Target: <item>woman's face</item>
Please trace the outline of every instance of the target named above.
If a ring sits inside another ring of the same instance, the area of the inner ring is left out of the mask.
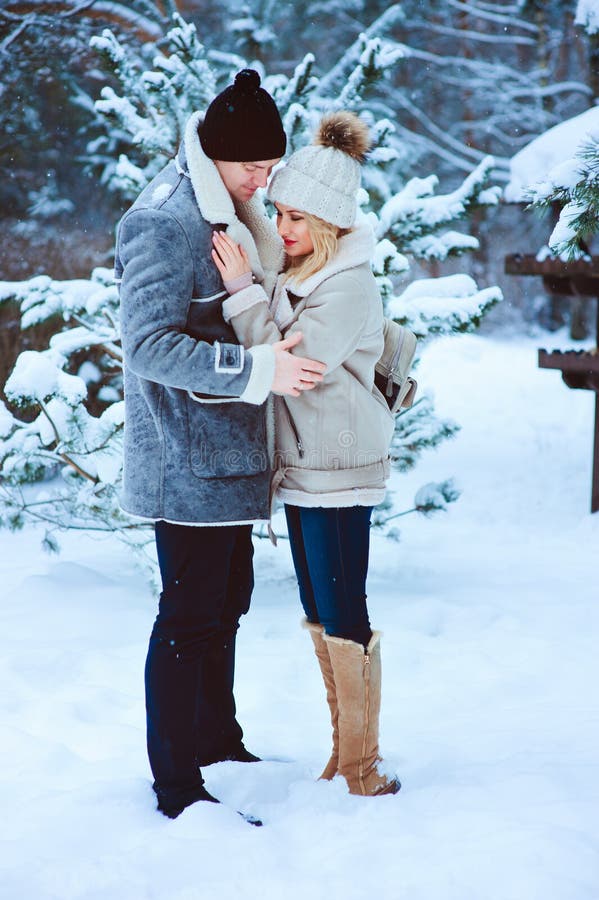
[[[279,202],[274,204],[277,212],[277,230],[283,240],[288,257],[302,257],[311,254],[314,248],[305,215],[300,211]]]

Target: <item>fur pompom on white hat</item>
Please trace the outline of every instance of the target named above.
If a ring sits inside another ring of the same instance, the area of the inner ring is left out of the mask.
[[[347,228],[353,225],[357,211],[357,191],[360,185],[361,166],[371,145],[367,126],[353,113],[346,110],[327,114],[321,121],[314,139],[314,143],[295,152],[283,167],[275,173],[268,189],[268,198],[273,202],[277,202],[318,217],[341,228]]]

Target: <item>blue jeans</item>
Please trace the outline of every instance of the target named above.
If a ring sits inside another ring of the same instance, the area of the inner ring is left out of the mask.
[[[305,508],[285,504],[285,510],[293,560],[298,582],[301,602],[308,621],[322,624],[327,634],[351,640],[367,646],[372,636],[366,602],[366,581],[368,566],[371,507],[358,506],[345,508]]]
[[[240,616],[248,611],[253,585],[251,526],[189,526],[158,522],[155,529],[157,550],[163,588],[157,616],[150,639],[145,671],[148,754],[160,805],[170,808],[187,806],[196,799],[203,782],[199,767],[236,749],[242,743],[242,730],[237,721],[233,690],[236,634]]]

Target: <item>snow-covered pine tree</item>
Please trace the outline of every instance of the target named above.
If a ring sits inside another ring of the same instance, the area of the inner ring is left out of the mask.
[[[22,313],[22,327],[54,317],[60,324],[46,351],[21,353],[4,389],[14,411],[3,406],[0,415],[0,523],[15,528],[30,520],[47,523],[46,546],[55,547],[55,532],[64,528],[109,529],[136,547],[149,540],[148,528],[129,521],[118,509],[122,424],[116,290],[106,270],[96,270],[89,281],[56,282],[44,277],[14,285],[0,284],[0,299],[18,299]],[[347,71],[343,90],[331,97],[311,55],[305,57],[290,76],[274,75],[264,80],[280,107],[293,149],[308,141],[322,112],[349,106],[368,121],[375,144],[366,167],[361,204],[379,237],[374,267],[388,313],[411,326],[422,338],[474,328],[487,309],[501,297],[498,288],[478,290],[473,280],[465,276],[418,280],[398,296],[395,283],[409,271],[408,257],[440,260],[477,247],[476,238],[453,230],[453,225],[477,207],[495,204],[500,190],[488,187],[492,161],[486,158],[458,189],[437,196],[435,176],[399,183],[393,169],[398,153],[391,145],[393,111],[377,101],[377,88],[402,54],[379,37],[366,34],[337,64],[336,72]],[[94,111],[104,125],[103,140],[93,140],[89,149],[93,164],[100,168],[104,185],[130,199],[175,150],[189,112],[204,107],[244,63],[242,59],[202,46],[194,28],[176,14],[173,25],[159,45],[136,54],[107,31],[93,41],[120,82],[121,90],[104,89]],[[424,393],[412,409],[398,417],[392,455],[400,469],[412,467],[420,453],[456,432],[457,424],[436,418],[431,397]],[[415,508],[427,514],[457,498],[451,482],[426,486],[416,497]],[[43,482],[43,492],[27,488],[33,482]],[[116,164],[111,151],[121,148]],[[19,415],[19,409],[28,409],[29,416]]]
[[[80,152],[80,128],[85,124],[85,111],[75,111],[70,102],[71,95],[80,91],[78,84],[82,81],[90,86],[94,75],[88,44],[90,36],[104,26],[118,28],[140,42],[159,40],[176,5],[174,0],[127,0],[96,0],[82,3],[78,0],[45,0],[41,2],[23,2],[19,0],[1,0],[0,5],[0,165],[4,174],[1,199],[3,218],[8,215],[23,216],[33,232],[38,208],[43,202],[43,219],[61,212],[56,200],[62,200],[61,205],[73,199],[79,175],[73,175],[72,159]]]
[[[572,156],[549,172],[542,181],[529,187],[528,194],[532,207],[542,210],[546,210],[557,205],[560,209],[560,215],[548,241],[549,251],[565,259],[583,258],[587,253],[586,245],[589,239],[599,231],[599,130],[595,129],[589,132],[572,151]],[[577,5],[576,22],[585,27],[589,34],[596,35],[599,31],[599,0],[579,0]]]

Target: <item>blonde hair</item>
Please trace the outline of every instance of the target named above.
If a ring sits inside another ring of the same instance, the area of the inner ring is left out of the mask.
[[[351,229],[347,228],[341,228],[309,213],[302,212],[308,228],[309,234],[313,244],[313,251],[307,256],[302,257],[296,260],[290,259],[286,269],[287,278],[293,276],[295,281],[301,282],[322,269],[336,254],[339,238],[349,233]]]

